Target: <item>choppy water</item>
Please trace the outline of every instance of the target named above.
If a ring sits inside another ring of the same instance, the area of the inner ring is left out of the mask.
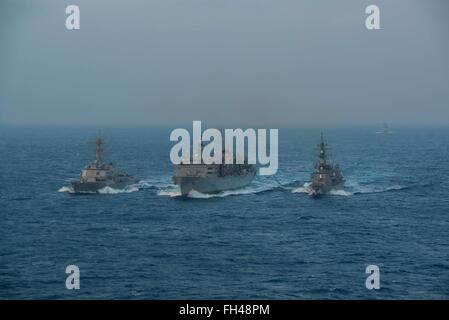
[[[119,127],[101,129],[108,143],[108,156],[119,168],[140,177],[139,183],[124,190],[104,189],[100,195],[73,195],[67,187],[92,156],[85,142],[95,138],[98,127],[4,127],[0,129],[1,178],[0,183],[1,220],[0,249],[0,298],[52,298],[195,299],[199,298],[280,299],[310,299],[449,298],[449,292],[449,128],[398,128],[390,135],[375,134],[376,128],[331,128],[325,132],[347,180],[347,188],[317,200],[307,197],[307,181],[314,162],[314,146],[318,141],[321,128],[280,129],[280,166],[277,181],[271,177],[259,177],[247,188],[210,195],[195,193],[183,199],[171,182],[169,129]],[[81,271],[81,289],[75,292],[65,289],[65,267],[70,264],[77,264]],[[381,291],[368,291],[365,287],[365,266],[377,264],[381,271]]]

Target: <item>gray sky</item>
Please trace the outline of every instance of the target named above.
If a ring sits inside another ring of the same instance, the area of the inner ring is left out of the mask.
[[[449,124],[449,0],[343,0],[339,1],[297,0],[56,0],[0,0],[0,123],[169,124],[190,123],[194,120],[216,123],[270,125],[317,123],[356,124],[388,122],[402,124]],[[81,12],[81,31],[65,30],[65,7],[70,4],[79,4]],[[370,31],[365,28],[365,7],[371,4],[380,5],[382,30]]]

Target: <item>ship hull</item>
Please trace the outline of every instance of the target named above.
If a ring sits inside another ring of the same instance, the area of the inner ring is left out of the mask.
[[[79,182],[81,181],[72,182],[72,187],[75,193],[94,193],[106,187],[109,187],[113,189],[119,189],[117,190],[123,189],[132,184],[137,183],[137,179],[129,179],[129,180],[117,182],[112,181],[96,182]]]
[[[174,178],[174,182],[180,187],[181,193],[184,196],[189,194],[192,190],[203,193],[217,193],[222,191],[229,190],[238,189],[246,186],[251,183],[255,176],[255,172],[250,172],[246,175],[220,177],[216,176],[198,177],[178,177]]]

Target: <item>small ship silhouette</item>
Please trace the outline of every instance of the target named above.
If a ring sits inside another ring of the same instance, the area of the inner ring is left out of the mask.
[[[96,149],[95,153],[97,157],[85,167],[81,172],[80,179],[71,183],[74,192],[79,193],[89,193],[96,192],[105,187],[109,187],[115,189],[122,189],[127,186],[138,182],[138,180],[124,172],[117,171],[113,168],[112,163],[105,163],[102,156],[104,140],[98,137],[95,141]]]
[[[344,184],[345,180],[337,163],[334,165],[327,160],[327,145],[324,141],[323,133],[321,135],[321,141],[318,146],[319,150],[319,159],[315,166],[315,170],[311,176],[311,182],[309,195],[312,197],[317,197],[321,195],[325,194],[332,190],[337,189],[342,189]]]
[[[383,125],[379,132],[378,130],[376,133],[379,134],[390,134],[393,132],[390,129],[388,124],[387,123],[383,123]]]

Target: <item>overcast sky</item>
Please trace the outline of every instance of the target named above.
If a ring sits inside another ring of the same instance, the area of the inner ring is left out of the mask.
[[[0,0],[0,122],[7,123],[161,124],[166,125],[202,120],[210,123],[247,123],[257,126],[314,123],[356,124],[388,122],[402,124],[449,124],[449,1],[445,0],[343,0],[339,1],[295,0],[49,0]],[[365,7],[376,3],[381,9],[381,30],[371,32],[365,28]],[[81,11],[81,31],[65,30],[65,6],[78,4]]]

